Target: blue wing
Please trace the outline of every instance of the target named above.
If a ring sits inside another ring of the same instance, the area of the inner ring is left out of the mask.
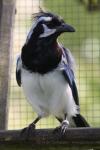
[[[22,57],[18,56],[16,66],[16,80],[18,85],[21,86],[21,71],[22,63],[21,58]]]
[[[78,104],[79,106],[79,100],[77,88],[75,81],[74,73],[72,67],[72,62],[71,61],[72,57],[68,50],[64,48],[63,47],[63,52],[62,65],[61,64],[62,69],[61,69],[64,76],[67,81],[68,82],[71,89],[74,100],[77,106]]]

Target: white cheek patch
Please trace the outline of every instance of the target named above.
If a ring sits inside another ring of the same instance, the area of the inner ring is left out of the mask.
[[[26,43],[28,42],[33,32],[33,31],[37,25],[40,21],[47,21],[45,22],[53,20],[52,19],[52,17],[41,17],[35,22],[33,22],[31,29],[28,34],[27,36]]]
[[[41,33],[39,37],[42,38],[43,37],[47,37],[55,33],[56,31],[56,29],[52,29],[48,28],[45,24],[43,24],[44,32],[42,34]]]

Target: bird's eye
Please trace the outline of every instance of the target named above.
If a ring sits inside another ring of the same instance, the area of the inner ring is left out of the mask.
[[[54,28],[61,25],[61,22],[57,19],[52,19],[52,21],[47,23],[48,27],[50,28]]]

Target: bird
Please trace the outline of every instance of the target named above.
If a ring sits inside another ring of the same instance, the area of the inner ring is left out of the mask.
[[[57,15],[50,12],[42,11],[34,14],[34,19],[30,30],[26,38],[25,42],[19,55],[17,59],[16,66],[16,80],[18,85],[23,88],[23,91],[28,101],[37,115],[37,118],[27,127],[23,129],[24,133],[27,129],[28,132],[35,129],[37,122],[41,119],[50,115],[54,116],[60,123],[60,125],[57,129],[64,135],[67,131],[68,127],[69,127],[72,121],[75,127],[89,127],[89,124],[83,116],[81,115],[80,110],[79,97],[76,82],[74,67],[75,61],[69,49],[64,47],[59,41],[58,43],[58,38],[62,33],[66,32],[71,32],[71,33],[75,32],[75,28],[73,26],[66,23],[63,18]]]

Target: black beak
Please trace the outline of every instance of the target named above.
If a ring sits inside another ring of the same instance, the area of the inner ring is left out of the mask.
[[[71,25],[69,25],[64,23],[59,27],[58,27],[57,31],[58,33],[69,32],[75,32],[74,26],[73,28]]]

